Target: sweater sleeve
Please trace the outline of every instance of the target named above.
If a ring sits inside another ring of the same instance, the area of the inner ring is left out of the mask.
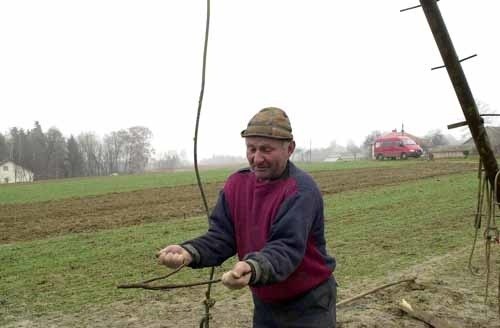
[[[197,268],[215,266],[222,264],[228,258],[232,256],[236,253],[236,246],[234,235],[234,228],[228,208],[225,196],[222,190],[216,204],[209,218],[209,230],[203,235],[194,239],[185,242],[181,245],[190,252],[193,257],[193,261],[189,267]]]
[[[252,285],[256,286],[269,284],[284,281],[295,271],[303,259],[305,253],[310,232],[314,221],[318,219],[323,210],[322,198],[313,191],[302,191],[293,195],[284,202],[281,206],[276,219],[272,224],[268,241],[263,249],[257,252],[250,253],[245,256],[245,260],[250,261],[256,268],[257,275],[253,281]]]

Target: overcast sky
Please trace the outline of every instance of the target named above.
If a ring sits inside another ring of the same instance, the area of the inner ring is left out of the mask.
[[[405,130],[420,137],[435,128],[450,134],[445,125],[463,120],[462,112],[445,69],[431,71],[432,67],[441,65],[442,61],[422,10],[418,9],[401,13],[400,9],[419,4],[418,0],[360,0],[344,1],[322,0],[212,0],[212,11],[205,96],[201,117],[199,149],[201,159],[216,154],[244,155],[244,144],[239,135],[252,115],[262,107],[277,106],[287,110],[299,147],[325,147],[334,140],[343,145],[350,139],[359,144],[373,130],[389,131],[404,124]],[[191,156],[200,84],[205,18],[206,0],[128,1],[124,0],[46,1],[2,1],[0,6],[0,132],[5,133],[13,126],[30,129],[37,119],[45,131],[54,125],[66,135],[93,132],[102,137],[109,132],[137,125],[147,126],[153,133],[153,145],[157,152],[184,150]],[[474,97],[495,112],[500,112],[500,42],[499,0],[441,0],[439,5],[459,57],[478,56],[462,63]]]

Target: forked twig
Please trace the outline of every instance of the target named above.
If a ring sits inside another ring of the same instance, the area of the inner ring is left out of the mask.
[[[181,284],[170,284],[154,286],[150,285],[147,283],[141,282],[143,283],[138,283],[126,284],[118,285],[117,288],[124,288],[122,289],[131,288],[140,288],[148,290],[166,290],[180,288],[190,287],[210,284],[215,283],[217,283],[221,281],[221,279],[214,279],[216,280],[211,280],[193,283]],[[158,280],[156,277],[154,280]]]
[[[203,281],[199,282],[189,283],[176,284],[156,285],[150,285],[151,282],[167,278],[176,273],[180,271],[185,265],[185,263],[178,268],[164,276],[159,277],[136,283],[124,284],[119,285],[116,287],[121,289],[134,288],[140,288],[148,290],[167,290],[179,288],[184,288],[197,286],[204,285],[208,285],[221,282],[222,280],[221,278],[217,279]],[[242,276],[246,275],[251,274],[251,270],[243,273]]]

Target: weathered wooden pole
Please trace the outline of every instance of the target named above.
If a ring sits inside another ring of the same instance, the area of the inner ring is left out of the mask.
[[[442,58],[460,104],[471,133],[491,186],[494,187],[495,176],[498,170],[498,165],[481,117],[464,73],[443,19],[438,6],[435,0],[420,0],[421,5],[440,52]]]

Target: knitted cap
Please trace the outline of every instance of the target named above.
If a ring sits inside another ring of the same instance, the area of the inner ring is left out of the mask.
[[[241,132],[241,137],[264,137],[276,139],[289,140],[293,139],[291,124],[287,115],[282,109],[275,107],[267,107],[258,112],[249,122],[247,128]]]

